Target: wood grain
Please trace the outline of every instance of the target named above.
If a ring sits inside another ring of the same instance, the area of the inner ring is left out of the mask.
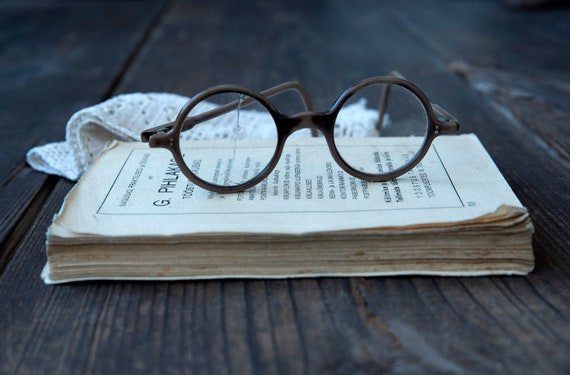
[[[3,78],[0,90],[0,113],[3,119],[1,128],[11,136],[1,138],[0,146],[3,150],[10,147],[19,151],[4,154],[0,166],[0,174],[2,183],[10,172],[22,160],[26,150],[35,145],[63,139],[66,121],[75,111],[108,98],[108,91],[129,57],[130,52],[158,10],[158,6],[147,2],[142,6],[90,2],[79,5],[60,3],[35,5],[31,2],[25,5],[0,4],[0,45],[2,49],[2,59],[0,63]]]
[[[0,26],[13,19],[46,31],[31,40],[23,25],[9,36],[16,47],[7,54],[24,56],[13,64],[23,70],[29,60],[36,66],[67,64],[68,74],[46,76],[60,88],[49,98],[50,89],[22,73],[17,83],[44,109],[44,116],[28,113],[18,105],[0,104],[0,113],[24,125],[11,154],[2,159],[2,244],[10,244],[0,276],[0,333],[0,373],[259,373],[327,373],[350,374],[379,373],[567,373],[570,369],[570,263],[569,198],[570,175],[564,153],[567,142],[564,126],[556,124],[547,129],[530,126],[539,112],[518,111],[520,126],[516,126],[500,108],[515,108],[481,91],[449,62],[460,60],[476,67],[501,66],[502,72],[545,77],[569,77],[569,66],[562,57],[570,42],[565,8],[516,13],[495,2],[428,2],[280,2],[154,2],[87,3],[75,6],[70,3],[18,6],[0,5]],[[319,109],[327,108],[342,90],[362,78],[398,68],[433,100],[461,119],[463,132],[476,132],[521,200],[530,210],[536,229],[534,241],[537,268],[527,277],[440,278],[436,277],[339,278],[279,280],[225,280],[182,282],[89,282],[46,287],[38,276],[45,262],[45,230],[73,183],[28,171],[21,159],[31,144],[62,138],[66,112],[121,92],[167,91],[190,95],[215,83],[237,83],[259,89],[294,78],[304,83]],[[563,102],[564,92],[527,80],[529,90],[552,102]],[[542,41],[540,54],[518,44],[521,40]],[[63,27],[48,22],[55,14],[65,14]],[[29,52],[15,52],[29,45],[40,51],[34,60]],[[96,19],[112,19],[103,33]],[[1,36],[0,46],[8,46],[8,37]],[[9,65],[0,59],[0,73]],[[566,104],[556,107],[567,114]],[[8,90],[0,91],[2,98],[8,97]]]

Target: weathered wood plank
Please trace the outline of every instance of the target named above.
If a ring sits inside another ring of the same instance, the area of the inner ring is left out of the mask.
[[[429,0],[419,7],[412,1],[408,0],[399,7],[407,7],[404,13],[394,6],[394,13],[400,21],[404,30],[412,34],[443,59],[442,64],[456,59],[468,61],[476,66],[493,67],[534,74],[541,74],[549,78],[557,78],[567,81],[570,77],[568,63],[560,49],[567,49],[569,44],[570,24],[566,21],[570,15],[570,9],[566,6],[555,7],[534,11],[509,8],[495,1],[477,1],[461,0],[448,3],[437,0]]]
[[[76,111],[106,98],[113,83],[120,73],[148,24],[152,22],[160,8],[160,3],[143,2],[136,6],[128,3],[104,3],[92,2],[77,4],[55,2],[39,4],[27,3],[21,4],[5,3],[0,5],[0,74],[2,81],[0,88],[0,115],[3,119],[0,125],[3,133],[11,136],[0,139],[0,149],[4,150],[0,165],[0,183],[4,183],[12,170],[24,160],[25,152],[34,145],[63,139],[66,120]]]
[[[527,277],[451,278],[414,277],[275,280],[236,280],[164,283],[93,282],[53,287],[44,286],[38,276],[45,259],[43,244],[45,229],[71,184],[60,180],[0,277],[0,299],[9,307],[0,320],[0,330],[6,334],[7,349],[0,350],[1,371],[27,373],[35,369],[61,373],[100,373],[141,371],[159,373],[301,373],[443,373],[563,373],[570,368],[570,307],[568,243],[568,202],[563,202],[569,177],[565,166],[545,149],[536,146],[533,132],[526,127],[514,128],[499,113],[447,67],[445,50],[428,47],[401,22],[411,12],[396,5],[332,2],[318,8],[306,2],[241,4],[229,1],[217,6],[176,1],[124,76],[116,92],[145,91],[169,91],[189,95],[214,83],[232,82],[260,88],[292,78],[304,82],[320,108],[327,107],[344,88],[360,78],[399,68],[434,100],[461,118],[465,131],[478,133],[524,204],[530,207],[536,226],[537,269]],[[439,19],[455,19],[452,26],[471,16],[473,4],[465,9],[455,6],[438,7]],[[431,30],[435,41],[457,43],[457,30],[443,22]],[[427,5],[415,5],[417,13],[433,13],[434,0]],[[500,6],[477,1],[488,13]],[[497,28],[498,38],[509,30]]]
[[[56,180],[56,177],[48,177],[32,171],[29,169],[24,169],[6,185],[1,189],[0,200],[0,206],[5,213],[2,218],[0,226],[0,274],[9,260],[16,246],[29,229],[30,224],[35,220],[35,216],[45,202]]]

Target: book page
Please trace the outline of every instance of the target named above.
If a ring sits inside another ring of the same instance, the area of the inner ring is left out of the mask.
[[[521,206],[519,202],[476,137],[472,135],[438,137],[419,165],[401,177],[387,182],[367,182],[351,176],[340,168],[332,158],[323,138],[290,138],[276,168],[263,182],[243,192],[230,194],[213,193],[196,186],[184,176],[168,151],[148,148],[146,144],[132,143],[128,144],[116,143],[104,152],[69,195],[53,229],[62,233],[66,230],[76,234],[95,234],[108,236],[167,235],[219,232],[303,233],[385,227],[399,227],[470,220],[495,211],[500,205]],[[224,166],[219,165],[201,165],[224,178]],[[247,146],[252,155],[265,145],[260,141]],[[208,147],[215,153],[220,143],[229,141],[213,141]],[[252,165],[250,173],[255,173],[259,166]]]

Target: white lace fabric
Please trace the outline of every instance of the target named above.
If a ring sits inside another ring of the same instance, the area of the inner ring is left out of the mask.
[[[66,141],[47,144],[33,148],[27,152],[27,162],[33,169],[46,173],[62,176],[71,180],[78,180],[108,143],[113,140],[128,141],[140,141],[140,133],[145,129],[173,121],[182,107],[190,99],[176,94],[164,93],[131,93],[117,96],[99,104],[80,110],[71,117],[66,126]],[[340,128],[334,131],[345,136],[364,136],[374,128],[374,123],[378,115],[377,111],[366,109],[365,102],[357,102],[344,109],[350,116],[339,117],[336,126]],[[194,135],[191,137],[203,139],[232,138],[235,124],[222,116],[217,121],[211,133]],[[255,111],[242,111],[241,118],[243,123],[253,124],[267,118],[267,114]],[[214,104],[204,102],[198,105],[214,108]],[[259,139],[268,136],[263,134],[255,134]],[[247,132],[241,136],[248,137]],[[254,125],[249,129],[257,129]],[[189,133],[181,133],[183,137]]]

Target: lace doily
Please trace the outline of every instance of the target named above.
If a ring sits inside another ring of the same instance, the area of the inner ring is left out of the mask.
[[[190,99],[180,95],[165,93],[131,93],[117,96],[99,104],[80,110],[69,119],[66,129],[66,140],[33,148],[27,152],[27,162],[33,168],[39,171],[65,177],[71,180],[78,180],[109,141],[115,140],[128,141],[140,141],[140,133],[145,129],[175,120],[180,108]],[[365,101],[360,101],[343,108],[344,115],[337,119],[335,134],[346,136],[365,136],[373,130],[378,115],[377,111],[367,109]],[[227,138],[233,135],[235,123],[229,121],[221,116],[216,122],[211,133],[200,133],[191,137],[204,139]],[[267,113],[245,110],[240,115],[243,123],[253,123],[266,119]],[[204,109],[214,108],[215,104],[203,102]],[[262,138],[269,135],[255,133],[256,138]],[[247,137],[247,131],[241,135]],[[188,133],[181,133],[184,138]],[[253,125],[250,129],[257,128]]]

